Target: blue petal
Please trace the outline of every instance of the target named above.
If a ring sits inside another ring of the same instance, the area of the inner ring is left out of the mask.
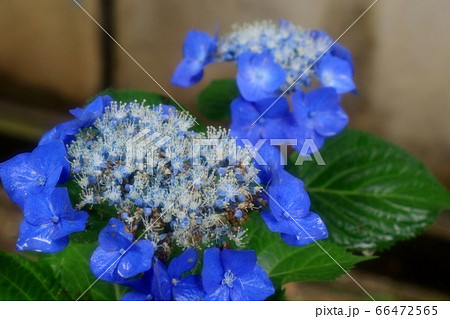
[[[206,294],[203,300],[206,301],[230,301],[230,288],[229,288],[225,285],[221,285],[217,287],[217,289],[208,294]]]
[[[253,250],[238,250],[226,249],[221,252],[221,257],[222,265],[224,272],[228,271],[228,270],[232,272],[235,276],[241,276],[246,274],[253,269],[257,259],[256,254]]]
[[[167,270],[167,269],[161,261],[155,258],[155,262],[150,273],[151,273],[151,293],[156,301],[168,301],[172,300],[172,291],[171,293],[172,286]]]
[[[58,183],[64,183],[67,179],[70,173],[70,164],[67,158],[66,147],[62,141],[57,140],[57,141],[50,142],[44,145],[40,145],[32,151],[33,163],[37,171],[46,176],[46,181],[45,185],[53,187]]]
[[[195,30],[192,30],[187,33],[185,41],[183,45],[183,57],[189,59],[193,60],[197,60],[205,64],[213,61],[210,59],[216,50],[216,39],[204,32]]]
[[[95,276],[103,280],[110,282],[122,282],[126,279],[117,274],[117,268],[121,258],[121,254],[116,251],[107,251],[100,247],[98,247],[93,253],[90,260],[90,267]]]
[[[231,300],[236,301],[262,301],[274,294],[275,290],[268,276],[264,270],[259,266],[255,265],[254,269],[246,274],[238,278],[235,282],[235,286],[230,290],[230,294]]]
[[[269,203],[270,209],[272,213],[277,220],[287,219],[293,217],[294,219],[301,218],[309,212],[310,200],[308,195],[303,187],[303,182],[285,171],[280,171],[275,182],[269,186],[269,192],[270,196]]]
[[[268,211],[264,211],[261,215],[261,216],[270,230],[273,232],[292,234],[296,234],[300,232],[300,227],[297,225],[293,219],[282,219],[279,221],[269,212]]]
[[[67,246],[69,242],[69,236],[64,237],[54,240],[49,239],[48,236],[52,229],[46,225],[38,226],[34,226],[25,221],[22,221],[19,232],[19,237],[15,248],[19,251],[31,250],[32,251],[47,253],[54,253],[58,252],[62,250]]]
[[[261,183],[267,185],[278,172],[282,167],[281,160],[281,155],[278,149],[268,143],[264,143],[262,147],[258,151],[260,156],[263,158],[267,165],[261,165],[255,162],[255,167],[260,170],[258,176],[260,179]]]
[[[152,300],[151,295],[135,291],[131,291],[127,293],[122,297],[121,301],[147,301]]]
[[[335,43],[334,43],[330,49],[326,54],[339,58],[348,62],[351,67],[353,73],[354,69],[353,60],[352,61],[352,56],[349,50],[337,42]],[[323,38],[327,40],[328,41],[330,45],[334,42],[332,39],[328,34],[321,30],[313,30],[309,32],[311,33],[310,34],[313,39]]]
[[[122,257],[118,266],[117,269],[119,275],[124,278],[129,278],[146,271],[151,268],[153,253],[154,255],[154,249],[153,245],[150,241],[146,240],[141,240],[133,245]]]
[[[224,271],[222,267],[220,256],[220,250],[217,248],[207,248],[204,253],[204,257],[202,275],[202,281],[204,290],[208,293],[214,293],[221,285],[222,280],[224,275]]]
[[[315,129],[307,126],[299,126],[297,127],[292,127],[292,131],[295,135],[297,139],[297,143],[294,147],[299,153],[301,156],[306,157],[320,149],[324,145],[325,137],[317,133]]]
[[[54,189],[49,189],[36,195],[34,194],[30,194],[25,202],[23,209],[25,220],[30,224],[35,226],[39,226],[45,223],[49,223],[52,224],[52,217],[56,214],[54,214],[52,205],[51,200],[51,195]]]
[[[195,60],[191,60],[183,59],[177,67],[172,77],[171,82],[174,86],[175,85],[182,87],[189,87],[199,82],[203,76],[203,63],[199,61]]]
[[[131,288],[137,292],[147,295],[151,294],[151,274],[152,270],[150,267],[150,270],[144,273],[144,276],[136,279],[131,279],[121,284],[123,284],[123,285]]]
[[[182,253],[179,257],[175,257],[170,263],[168,268],[169,276],[172,278],[178,278],[185,272],[190,270],[196,265],[197,261],[197,254],[195,249],[194,248],[190,248]]]
[[[321,82],[324,86],[331,87],[335,88],[339,94],[349,92],[355,89],[355,85],[353,81],[353,74],[351,65],[346,61],[342,59],[328,55],[330,56],[325,56],[318,62],[317,66],[317,70],[318,76]]]
[[[121,221],[115,218],[111,218],[107,226],[100,232],[98,240],[99,246],[106,250],[113,251],[118,251],[121,249],[127,249],[132,243],[133,235],[125,231],[125,224]]]
[[[39,145],[43,145],[53,141],[58,140],[62,141],[64,144],[68,144],[74,139],[74,135],[79,132],[80,128],[80,122],[76,119],[58,125],[53,128],[44,134],[39,141]]]
[[[231,117],[233,124],[237,126],[237,128],[242,128],[250,126],[260,115],[260,114],[255,108],[254,104],[245,100],[241,96],[232,101],[231,106]]]
[[[340,101],[340,97],[335,89],[330,87],[325,87],[323,88],[319,88],[312,90],[305,95],[304,94],[304,99],[306,106],[311,107],[313,111],[317,111],[323,108],[328,105],[337,105]]]
[[[181,279],[177,284],[173,286],[172,291],[175,300],[180,301],[196,301],[200,300],[204,297],[205,293],[203,289],[202,284],[201,276],[197,275],[190,276],[186,276]]]
[[[298,221],[302,228],[298,234],[281,234],[282,239],[287,243],[291,245],[298,246],[309,244],[315,240],[324,239],[328,237],[328,233],[325,225],[321,218],[315,213],[311,212],[308,216]]]
[[[25,201],[29,191],[30,185],[35,185],[36,177],[33,173],[33,170],[29,163],[29,159],[32,153],[22,153],[0,164],[0,177],[4,188],[11,200],[23,207]]]
[[[305,95],[299,91],[293,94],[292,99],[294,107],[295,116],[300,126],[296,131],[299,136],[304,134],[303,138],[314,138],[315,142],[317,139],[317,134],[323,137],[333,136],[343,129],[348,122],[348,117],[343,109],[339,105],[339,96],[334,88],[327,87],[313,90]],[[303,133],[298,133],[303,131]]]
[[[264,117],[270,119],[278,118],[281,119],[285,117],[289,112],[289,105],[287,99],[284,97],[279,98],[275,97],[270,97],[261,100],[255,101],[254,104],[256,109],[260,114],[264,113]]]
[[[352,56],[350,51],[339,43],[335,43],[332,47],[330,51],[331,55],[346,61],[350,65],[352,72],[353,75],[354,71],[354,66]]]
[[[318,111],[315,121],[315,128],[316,132],[325,137],[333,136],[340,132],[348,123],[348,117],[344,110],[338,105],[327,105],[327,107],[322,110]]]
[[[103,95],[105,96],[100,96],[95,99],[84,108],[79,108],[73,109],[69,112],[78,119],[79,128],[83,128],[92,125],[97,118],[101,117],[104,112],[105,106],[109,105],[113,100],[109,95]]]

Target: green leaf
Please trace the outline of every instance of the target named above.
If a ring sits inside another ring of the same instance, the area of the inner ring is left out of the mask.
[[[288,170],[303,180],[307,191],[311,198],[312,209],[322,217],[327,227],[332,240],[348,248],[357,249],[381,249],[389,247],[396,241],[411,238],[433,223],[440,211],[450,207],[450,197],[448,192],[430,172],[417,159],[397,146],[364,132],[348,129],[335,137],[328,139],[320,152],[326,164],[322,167],[311,161],[298,166],[293,165],[297,157],[295,153],[291,158]]]
[[[22,256],[8,253],[0,250],[0,300],[31,300],[69,300],[69,298],[65,293],[59,281],[55,276],[52,270],[49,266],[30,260]]]
[[[221,79],[212,81],[205,89],[200,92],[197,99],[197,106],[199,110],[206,118],[217,121],[227,120],[230,119],[230,106],[232,101],[239,96],[239,91],[234,79]]]
[[[278,288],[287,283],[298,281],[318,281],[333,280],[339,277],[345,273],[330,257],[331,256],[346,270],[350,269],[355,263],[370,259],[373,257],[356,256],[346,251],[343,247],[329,241],[325,240],[318,241],[321,247],[315,243],[299,247],[288,245],[283,241],[278,233],[271,232],[257,212],[250,214],[248,222],[244,225],[248,230],[247,235],[249,240],[246,248],[255,250],[258,258],[258,264],[266,271],[276,288]]]
[[[96,283],[83,295],[82,300],[120,300],[126,290],[125,287],[100,280],[96,281],[97,278],[92,273],[90,269],[89,262],[92,253],[98,245],[97,243],[87,243],[83,244],[77,243],[71,241],[68,247],[59,253],[48,255],[44,255],[40,257],[39,262],[46,265],[51,266],[55,274],[59,279],[60,283],[65,287],[66,293],[70,296],[72,300],[76,300],[83,292],[95,282]]]

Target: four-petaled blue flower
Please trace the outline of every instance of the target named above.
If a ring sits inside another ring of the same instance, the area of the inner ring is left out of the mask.
[[[67,179],[70,169],[70,165],[66,157],[66,149],[64,145],[61,141],[53,141],[53,142],[38,146],[30,153],[23,153],[18,155],[7,161],[0,164],[0,176],[4,187],[10,198],[16,203],[22,207],[30,194],[37,194],[45,190],[50,190],[59,183],[63,183]]]
[[[249,102],[238,96],[231,104],[231,114],[232,122],[230,125],[230,136],[242,139],[249,139],[252,143],[256,143],[260,139],[267,139],[286,138],[285,129],[286,123],[285,119],[289,114],[289,105],[286,99],[282,97],[277,102],[275,97],[266,98],[255,102]],[[260,116],[267,110],[268,110],[261,118]]]
[[[85,230],[85,225],[88,217],[88,213],[84,211],[74,211],[71,205],[67,189],[62,187],[60,188],[55,188],[51,191],[45,191],[38,194],[31,194],[26,201],[24,207],[24,219],[21,224],[20,228],[19,237],[16,246],[17,250],[21,251],[28,250],[50,253],[58,252],[66,247],[69,241],[68,235],[74,232]]]
[[[333,136],[340,132],[348,124],[348,117],[344,110],[339,105],[340,98],[335,89],[331,88],[318,88],[305,94],[301,91],[295,92],[292,97],[292,101],[294,109],[294,115],[298,125],[288,128],[294,133],[298,139],[297,147],[300,151],[305,139],[313,139],[318,149],[323,145],[325,138]]]
[[[204,300],[220,301],[235,300],[233,301],[264,300],[274,293],[274,288],[267,274],[261,267],[256,264],[257,258],[255,252],[250,250],[242,251],[227,249],[221,251],[217,248],[207,248],[204,253],[204,260],[202,276],[203,287],[206,293]]]
[[[204,32],[192,30],[187,35],[183,47],[183,59],[174,72],[172,79],[172,84],[184,87],[188,87],[199,82],[203,76],[203,67],[214,61],[214,54],[216,51],[217,47],[216,43],[217,39]]]
[[[122,300],[129,301],[143,301],[147,300],[164,301],[168,301],[174,299],[178,301],[193,301],[202,300],[204,293],[200,275],[187,275],[182,277],[183,274],[193,269],[197,262],[197,255],[195,249],[191,248],[184,252],[178,257],[174,258],[169,264],[168,268],[159,260],[155,258],[155,262],[152,268],[145,273],[144,277],[127,284],[135,290],[124,295]]]
[[[238,87],[242,96],[249,101],[256,101],[270,97],[280,88],[281,84],[285,82],[286,74],[282,67],[275,62],[270,51],[265,51],[261,53],[254,53],[250,51],[240,54],[238,61],[238,71],[236,79]]]
[[[270,195],[268,199],[269,203],[270,211],[264,211],[261,215],[264,220],[271,231],[281,233],[282,240],[291,245],[300,246],[308,244],[315,240],[327,238],[328,233],[324,223],[318,215],[309,211],[310,205],[310,200],[306,192],[303,187],[303,182],[299,179],[291,175],[283,170],[279,170],[273,181],[269,186],[268,191]]]
[[[98,238],[99,246],[94,252],[90,260],[90,266],[93,273],[98,277],[103,280],[111,282],[123,282],[136,275],[146,271],[151,268],[151,264],[154,251],[153,244],[147,240],[143,240],[133,243],[133,235],[127,231],[123,222],[115,218],[111,218],[108,224],[100,233]]]

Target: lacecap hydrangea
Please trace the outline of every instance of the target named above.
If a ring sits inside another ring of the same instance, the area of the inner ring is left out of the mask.
[[[319,150],[326,138],[337,134],[348,124],[348,117],[339,104],[340,94],[355,91],[353,76],[354,69],[351,55],[348,49],[333,41],[325,32],[318,30],[306,30],[281,19],[278,24],[268,21],[263,21],[233,26],[232,31],[221,37],[213,36],[201,31],[193,30],[188,33],[183,48],[183,59],[173,74],[172,83],[179,86],[188,87],[200,81],[203,75],[203,67],[211,63],[235,61],[237,66],[236,83],[241,96],[235,99],[231,105],[231,136],[250,139],[254,143],[261,139],[278,139],[282,138],[296,141],[294,147],[304,155],[310,154],[311,150],[304,150],[303,146],[307,140],[313,140]],[[302,90],[315,82],[319,87],[307,93]]]
[[[74,111],[75,119],[59,125],[44,135],[36,149],[29,153],[20,154],[0,165],[0,177],[9,196],[24,209],[24,217],[21,227],[16,249],[51,253],[60,251],[68,245],[70,234],[84,230],[92,207],[106,205],[116,208],[98,235],[98,247],[91,256],[90,265],[92,272],[100,279],[125,285],[133,289],[123,300],[264,300],[275,292],[267,274],[256,262],[255,252],[245,249],[246,221],[249,214],[255,214],[276,204],[267,202],[260,179],[272,169],[256,165],[250,151],[237,145],[228,130],[209,127],[205,132],[197,133],[192,130],[194,121],[191,116],[168,105],[149,106],[142,102],[121,103],[101,95],[85,108]],[[316,215],[309,211],[309,201],[303,201],[301,214],[293,213],[292,226],[283,228],[289,220],[274,220],[276,232],[284,231],[304,239],[300,244],[326,237],[326,229],[319,217],[314,226],[324,230],[315,239],[304,233],[300,225],[308,227]],[[72,207],[76,197],[70,198],[65,183],[71,179],[80,187],[79,201]],[[300,180],[292,177],[299,191],[307,199]],[[196,269],[198,252],[204,254],[200,271]],[[283,196],[278,194],[274,185],[274,194],[281,202]],[[230,249],[230,244],[240,250]]]

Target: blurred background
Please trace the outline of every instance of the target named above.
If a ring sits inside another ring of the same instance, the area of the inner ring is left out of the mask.
[[[446,0],[379,0],[369,12],[338,41],[350,49],[354,57],[356,73],[355,80],[360,95],[346,95],[341,104],[350,115],[350,126],[368,131],[400,145],[422,160],[446,187],[450,187],[450,110],[449,63],[450,2]],[[163,93],[160,88],[71,0],[0,0],[0,163],[20,152],[32,150],[43,133],[69,117],[68,109],[83,105],[91,96],[108,87],[119,89],[135,88]],[[217,24],[220,36],[228,31],[232,24],[268,19],[276,21],[282,17],[306,28],[324,30],[336,39],[373,1],[357,0],[230,0],[226,1],[212,0],[78,0],[81,5],[177,100],[197,116],[194,96],[214,78],[233,77],[236,69],[230,64],[209,66],[201,83],[189,89],[176,88],[170,84],[171,75],[181,58],[181,48],[187,31],[196,28],[213,34]],[[377,299],[430,300],[450,300],[449,262],[450,212],[443,212],[433,226],[418,238],[400,243],[388,251],[382,252],[379,259],[360,264],[350,273]],[[331,283],[301,283],[287,285],[288,300],[358,300],[368,298],[347,276]],[[0,249],[13,251],[22,215],[0,186]]]

